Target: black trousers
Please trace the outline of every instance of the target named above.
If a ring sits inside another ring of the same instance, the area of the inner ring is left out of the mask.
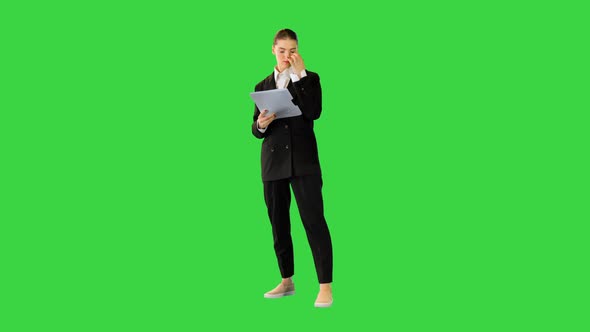
[[[294,271],[293,245],[290,230],[290,216],[289,212],[291,199],[290,187],[292,188],[311,249],[314,260],[317,276],[320,283],[332,283],[333,262],[331,236],[324,215],[322,192],[322,179],[320,175],[307,175],[272,181],[264,181],[264,194],[272,229],[274,241],[274,247],[280,271],[283,278],[293,277]]]

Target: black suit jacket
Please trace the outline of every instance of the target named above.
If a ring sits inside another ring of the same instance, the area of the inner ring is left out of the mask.
[[[316,138],[313,129],[315,120],[319,118],[322,110],[322,95],[319,74],[306,70],[307,76],[294,83],[290,82],[287,87],[293,97],[293,102],[302,110],[302,115],[288,118],[276,119],[269,125],[263,134],[257,128],[257,119],[261,111],[255,106],[252,127],[252,132],[255,137],[263,139],[261,155],[262,181],[270,181],[288,178],[293,176],[310,175],[317,175],[321,174]],[[255,91],[275,89],[276,85],[274,72],[255,86]]]

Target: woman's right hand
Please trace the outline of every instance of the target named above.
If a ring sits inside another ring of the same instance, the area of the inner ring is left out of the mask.
[[[258,118],[257,123],[258,121],[258,127],[261,129],[266,129],[271,122],[276,118],[276,114],[274,113],[270,115],[267,116],[268,110],[264,109],[259,115]]]

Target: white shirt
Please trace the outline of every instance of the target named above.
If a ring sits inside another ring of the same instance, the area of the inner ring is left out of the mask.
[[[275,66],[274,71],[274,76],[276,84],[277,89],[283,88],[287,88],[288,84],[289,84],[289,80],[293,82],[298,82],[302,78],[307,76],[306,69],[302,70],[299,76],[295,75],[291,66],[282,72],[279,72]],[[258,125],[258,120],[257,123],[257,127],[260,132],[263,133],[265,132],[267,128],[261,129]]]
[[[294,74],[292,67],[287,68],[287,69],[280,73],[279,72],[275,66],[274,72],[274,75],[277,89],[278,88],[286,88],[289,82],[289,78],[292,82],[297,82],[302,78],[307,76],[305,69],[301,71],[300,75],[298,76]]]

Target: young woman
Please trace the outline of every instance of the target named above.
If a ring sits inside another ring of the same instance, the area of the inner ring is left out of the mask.
[[[293,246],[290,231],[289,212],[292,188],[313,256],[320,288],[315,303],[315,307],[330,307],[333,302],[331,285],[333,264],[331,236],[324,215],[322,195],[322,180],[316,139],[313,128],[315,122],[320,116],[322,108],[322,96],[319,75],[307,70],[301,56],[298,52],[298,40],[295,31],[284,29],[276,33],[272,49],[277,61],[273,73],[256,85],[255,91],[260,91],[281,88],[287,88],[293,97],[293,101],[300,109],[303,115],[278,119],[266,110],[255,109],[251,131],[256,138],[263,139],[261,156],[264,196],[272,229],[275,251],[282,279],[281,284],[263,295],[267,298],[276,298],[294,294],[295,288],[292,279],[294,272]]]

